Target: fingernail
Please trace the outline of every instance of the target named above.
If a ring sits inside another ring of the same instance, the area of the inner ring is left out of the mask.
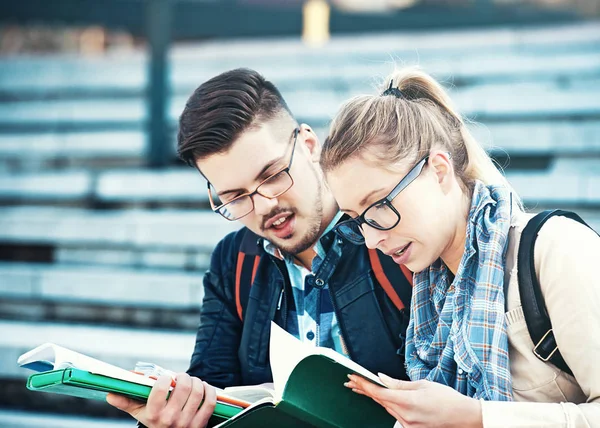
[[[389,381],[393,381],[394,379],[387,375],[383,373],[379,372],[378,371],[378,376],[380,379]]]

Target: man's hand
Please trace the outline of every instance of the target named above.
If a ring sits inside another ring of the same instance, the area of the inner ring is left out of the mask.
[[[468,427],[479,428],[483,426],[482,422],[481,405],[479,401],[465,396],[445,385],[424,380],[413,382],[397,380],[379,373],[379,378],[389,388],[384,388],[356,375],[349,376],[350,380],[345,385],[357,393],[368,396],[385,408],[405,428],[446,427]]]
[[[195,377],[191,377],[185,373],[179,373],[177,377],[176,385],[167,401],[167,398],[172,378],[166,375],[159,377],[152,389],[146,404],[115,394],[109,394],[106,401],[111,405],[128,413],[148,428],[205,428],[214,410],[216,403],[216,393],[215,388]]]

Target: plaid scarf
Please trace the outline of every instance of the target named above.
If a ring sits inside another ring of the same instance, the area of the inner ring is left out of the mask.
[[[451,274],[440,258],[434,264],[415,275],[410,324],[407,331],[406,358],[407,371],[411,380],[426,379],[450,386],[465,395],[479,399],[503,401],[512,401],[512,391],[506,326],[505,321],[504,268],[511,212],[510,192],[504,187],[494,186],[486,187],[482,182],[476,182],[467,224],[465,249],[453,282],[450,278]]]

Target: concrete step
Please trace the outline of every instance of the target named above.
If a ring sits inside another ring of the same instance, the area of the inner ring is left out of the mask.
[[[0,320],[0,378],[25,378],[34,372],[17,366],[17,358],[22,354],[45,342],[51,342],[126,369],[133,369],[138,361],[153,362],[177,372],[185,371],[188,367],[195,343],[195,332],[188,331],[182,332],[159,330],[124,328],[89,325],[58,323],[40,323]]]
[[[136,428],[136,422],[131,418],[124,419],[83,417],[60,415],[62,414],[43,413],[13,410],[0,410],[0,425],[4,428],[107,428]]]
[[[191,169],[165,170],[138,170],[109,170],[97,173],[88,171],[58,171],[51,173],[24,173],[0,177],[0,201],[5,204],[32,203],[68,203],[92,207],[98,204],[111,207],[123,207],[141,205],[184,207],[188,206],[207,207],[207,195],[204,189],[205,183],[199,174]],[[567,168],[568,173],[563,177],[561,171],[529,170],[531,171],[507,170],[508,180],[515,180],[514,185],[524,198],[532,203],[547,203],[593,205],[600,205],[600,196],[597,183],[600,178],[600,156],[589,157],[591,167],[578,172],[576,167]],[[559,160],[561,164],[577,164],[581,161],[577,158]],[[207,228],[192,233],[211,233]],[[171,230],[178,225],[171,225]]]
[[[57,264],[49,264],[14,262],[0,262],[0,297],[5,298],[13,298],[60,303],[78,303],[82,305],[92,303],[100,305],[177,309],[181,310],[199,309],[203,296],[202,273],[168,272],[150,269],[136,270],[110,267],[86,266],[68,266]]]
[[[578,88],[562,88],[542,82],[520,84],[467,87],[451,89],[451,95],[461,114],[478,121],[534,120],[567,119],[598,119],[600,115],[600,84]],[[31,101],[13,101],[0,103],[0,129],[4,132],[54,132],[58,129],[70,132],[127,130],[131,132],[142,129],[147,119],[147,109],[143,97],[127,99],[98,99]],[[309,123],[313,126],[323,126],[336,114],[342,103],[359,92],[351,89],[338,91],[319,88],[307,88],[283,92],[289,107],[298,119]],[[174,127],[190,93],[170,99],[167,115]],[[375,89],[361,92],[375,94]]]
[[[0,168],[4,167],[6,171],[15,170],[19,171],[47,170],[68,168],[72,169],[83,166],[94,168],[109,168],[120,161],[125,162],[141,167],[146,145],[144,131],[116,131],[114,132],[80,132],[29,134],[8,134],[0,135]],[[556,121],[492,123],[469,124],[478,141],[489,150],[505,152],[512,155],[539,155],[543,156],[576,155],[600,155],[600,120],[578,121]],[[320,127],[315,130],[323,142],[328,132],[328,127]],[[172,145],[173,157],[175,156],[175,141]]]
[[[143,248],[147,250],[163,251],[192,250],[198,252],[210,253],[214,247],[226,234],[239,228],[240,222],[230,222],[210,211],[137,210],[91,211],[80,208],[26,207],[0,207],[0,242],[17,243],[35,243],[88,248],[109,247],[125,249]]]
[[[298,76],[328,84],[333,81],[343,82],[358,76],[362,79],[388,73],[390,60],[395,59],[403,63],[419,63],[433,72],[463,81],[521,75],[531,79],[543,79],[548,75],[580,73],[596,69],[594,60],[586,58],[589,53],[598,54],[600,26],[596,23],[584,23],[577,25],[456,31],[400,32],[389,34],[350,36],[334,36],[328,44],[317,49],[303,44],[298,38],[207,42],[200,44],[181,44],[173,49],[170,56],[171,86],[186,91],[219,72],[241,66],[257,68],[284,88],[288,87]],[[80,93],[84,91],[142,92],[146,82],[146,57],[143,52],[125,57],[116,55],[99,58],[51,57],[13,58],[0,60],[0,92],[12,96],[50,96],[59,92]],[[560,55],[571,57],[564,61],[559,60]]]

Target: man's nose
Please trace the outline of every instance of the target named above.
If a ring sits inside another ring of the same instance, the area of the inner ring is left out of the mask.
[[[253,197],[254,206],[254,210],[257,215],[262,216],[266,215],[271,212],[273,208],[277,206],[278,202],[277,198],[268,198],[256,193]]]

